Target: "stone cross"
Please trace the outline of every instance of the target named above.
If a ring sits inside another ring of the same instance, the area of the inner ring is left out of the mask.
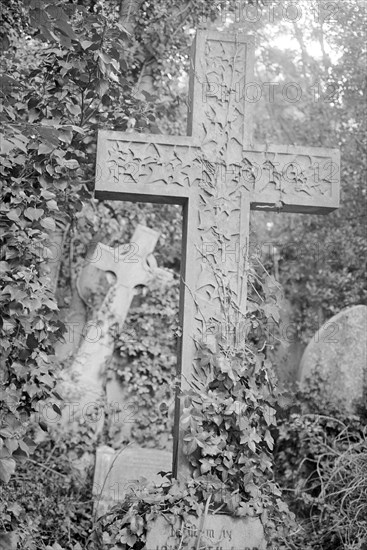
[[[178,360],[183,389],[187,388],[192,378],[198,341],[203,340],[212,327],[221,322],[232,331],[243,319],[246,311],[247,281],[246,255],[248,246],[250,209],[319,214],[327,213],[337,208],[339,203],[339,152],[333,149],[267,145],[256,145],[252,142],[250,104],[246,102],[246,87],[253,77],[253,43],[245,36],[198,30],[192,53],[189,94],[188,136],[173,136],[100,130],[98,136],[95,196],[99,199],[181,204],[183,208],[182,280],[180,300],[182,335]],[[188,474],[186,458],[182,452],[182,434],[179,427],[180,406],[176,405],[174,464],[174,475]]]
[[[102,428],[104,416],[99,402],[104,395],[105,375],[108,362],[111,360],[114,349],[114,335],[117,330],[121,331],[130,307],[137,285],[147,285],[154,276],[164,276],[166,272],[157,268],[156,262],[152,254],[159,237],[159,233],[142,225],[138,225],[132,237],[131,243],[131,251],[119,247],[113,248],[100,243],[98,244],[96,257],[93,262],[94,266],[100,269],[114,273],[117,281],[110,288],[98,312],[87,326],[85,331],[84,338],[71,367],[71,373],[78,378],[76,387],[69,389],[67,400],[73,399],[73,411],[64,409],[63,414],[63,423],[72,422],[77,415],[90,416],[95,420],[97,432]]]

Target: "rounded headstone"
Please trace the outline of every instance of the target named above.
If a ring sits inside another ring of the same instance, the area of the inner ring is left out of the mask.
[[[342,406],[347,411],[352,413],[356,411],[356,405],[362,405],[366,396],[367,370],[367,306],[359,305],[343,310],[329,320],[317,331],[305,350],[300,365],[300,380],[302,389],[307,388],[307,380],[318,374],[323,382],[322,390],[325,391],[325,398]]]

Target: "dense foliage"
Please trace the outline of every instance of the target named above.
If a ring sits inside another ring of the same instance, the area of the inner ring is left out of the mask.
[[[93,473],[91,469],[81,477],[81,472],[76,469],[74,462],[92,442],[85,430],[80,432],[78,438],[65,434],[48,438],[38,445],[32,459],[19,466],[8,484],[3,486],[0,495],[0,513],[1,517],[0,530],[9,532],[8,540],[3,534],[0,543],[7,544],[4,548],[8,550],[14,548],[16,543],[23,550],[36,550],[48,548],[55,550],[81,550],[91,535],[93,518],[92,479]]]
[[[27,455],[31,443],[25,436],[27,421],[41,399],[52,398],[57,374],[57,359],[52,355],[54,346],[60,339],[64,328],[58,317],[54,293],[63,252],[61,233],[68,227],[71,232],[77,231],[83,201],[88,203],[95,170],[95,129],[109,123],[111,127],[125,129],[136,121],[147,128],[152,118],[150,104],[143,99],[135,99],[132,88],[133,76],[132,60],[127,58],[126,35],[119,20],[118,6],[106,5],[104,10],[93,10],[93,4],[84,6],[63,2],[46,1],[38,3],[7,3],[2,12],[5,33],[1,83],[3,99],[1,153],[2,163],[1,250],[2,294],[1,356],[2,403],[1,414],[2,440],[4,444],[0,450],[0,479],[7,481],[14,470],[16,458]]]
[[[337,403],[325,402],[325,393],[322,389],[325,381],[314,379],[308,389],[297,394],[297,404],[287,409],[278,421],[276,444],[274,453],[276,478],[283,490],[287,501],[300,522],[300,530],[290,539],[296,548],[301,550],[365,550],[367,538],[367,409],[361,408],[358,415],[347,415]]]
[[[177,355],[178,315],[179,282],[177,276],[171,281],[163,285],[158,282],[150,287],[149,292],[140,303],[132,307],[127,320],[126,327],[117,339],[116,348],[123,361],[116,364],[115,370],[119,381],[123,386],[129,388],[129,404],[135,412],[134,419],[129,440],[134,441],[146,447],[165,448],[172,450],[173,417],[173,409],[174,405]],[[161,337],[156,337],[160,331]]]

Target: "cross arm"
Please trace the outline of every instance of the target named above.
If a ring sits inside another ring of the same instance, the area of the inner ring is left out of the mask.
[[[192,136],[169,136],[139,133],[129,133],[103,130],[98,133],[96,180],[95,196],[100,199],[111,199],[136,200],[138,195],[141,201],[151,202],[183,204],[190,193],[190,188],[199,183],[202,169],[197,141]]]
[[[251,209],[258,210],[281,210],[287,212],[295,212],[317,214],[325,214],[339,208],[340,180],[340,152],[336,149],[288,146],[266,145],[257,145],[244,148],[242,160],[242,174],[245,186],[250,192]]]

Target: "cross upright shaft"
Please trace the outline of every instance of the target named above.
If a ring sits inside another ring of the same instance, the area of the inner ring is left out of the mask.
[[[326,213],[338,207],[339,193],[339,153],[335,150],[271,146],[255,146],[251,141],[250,104],[246,103],[244,88],[252,77],[253,44],[247,37],[198,30],[193,50],[190,76],[188,136],[176,136],[100,131],[98,136],[96,198],[179,204],[183,205],[184,223],[182,250],[182,280],[180,302],[182,337],[179,356],[179,370],[184,388],[190,381],[198,342],[205,339],[213,324],[224,323],[231,333],[245,315],[247,295],[245,261],[248,242],[250,208],[294,212]],[[175,471],[186,462],[181,452],[181,441],[176,432]],[[176,422],[179,412],[177,406]]]

